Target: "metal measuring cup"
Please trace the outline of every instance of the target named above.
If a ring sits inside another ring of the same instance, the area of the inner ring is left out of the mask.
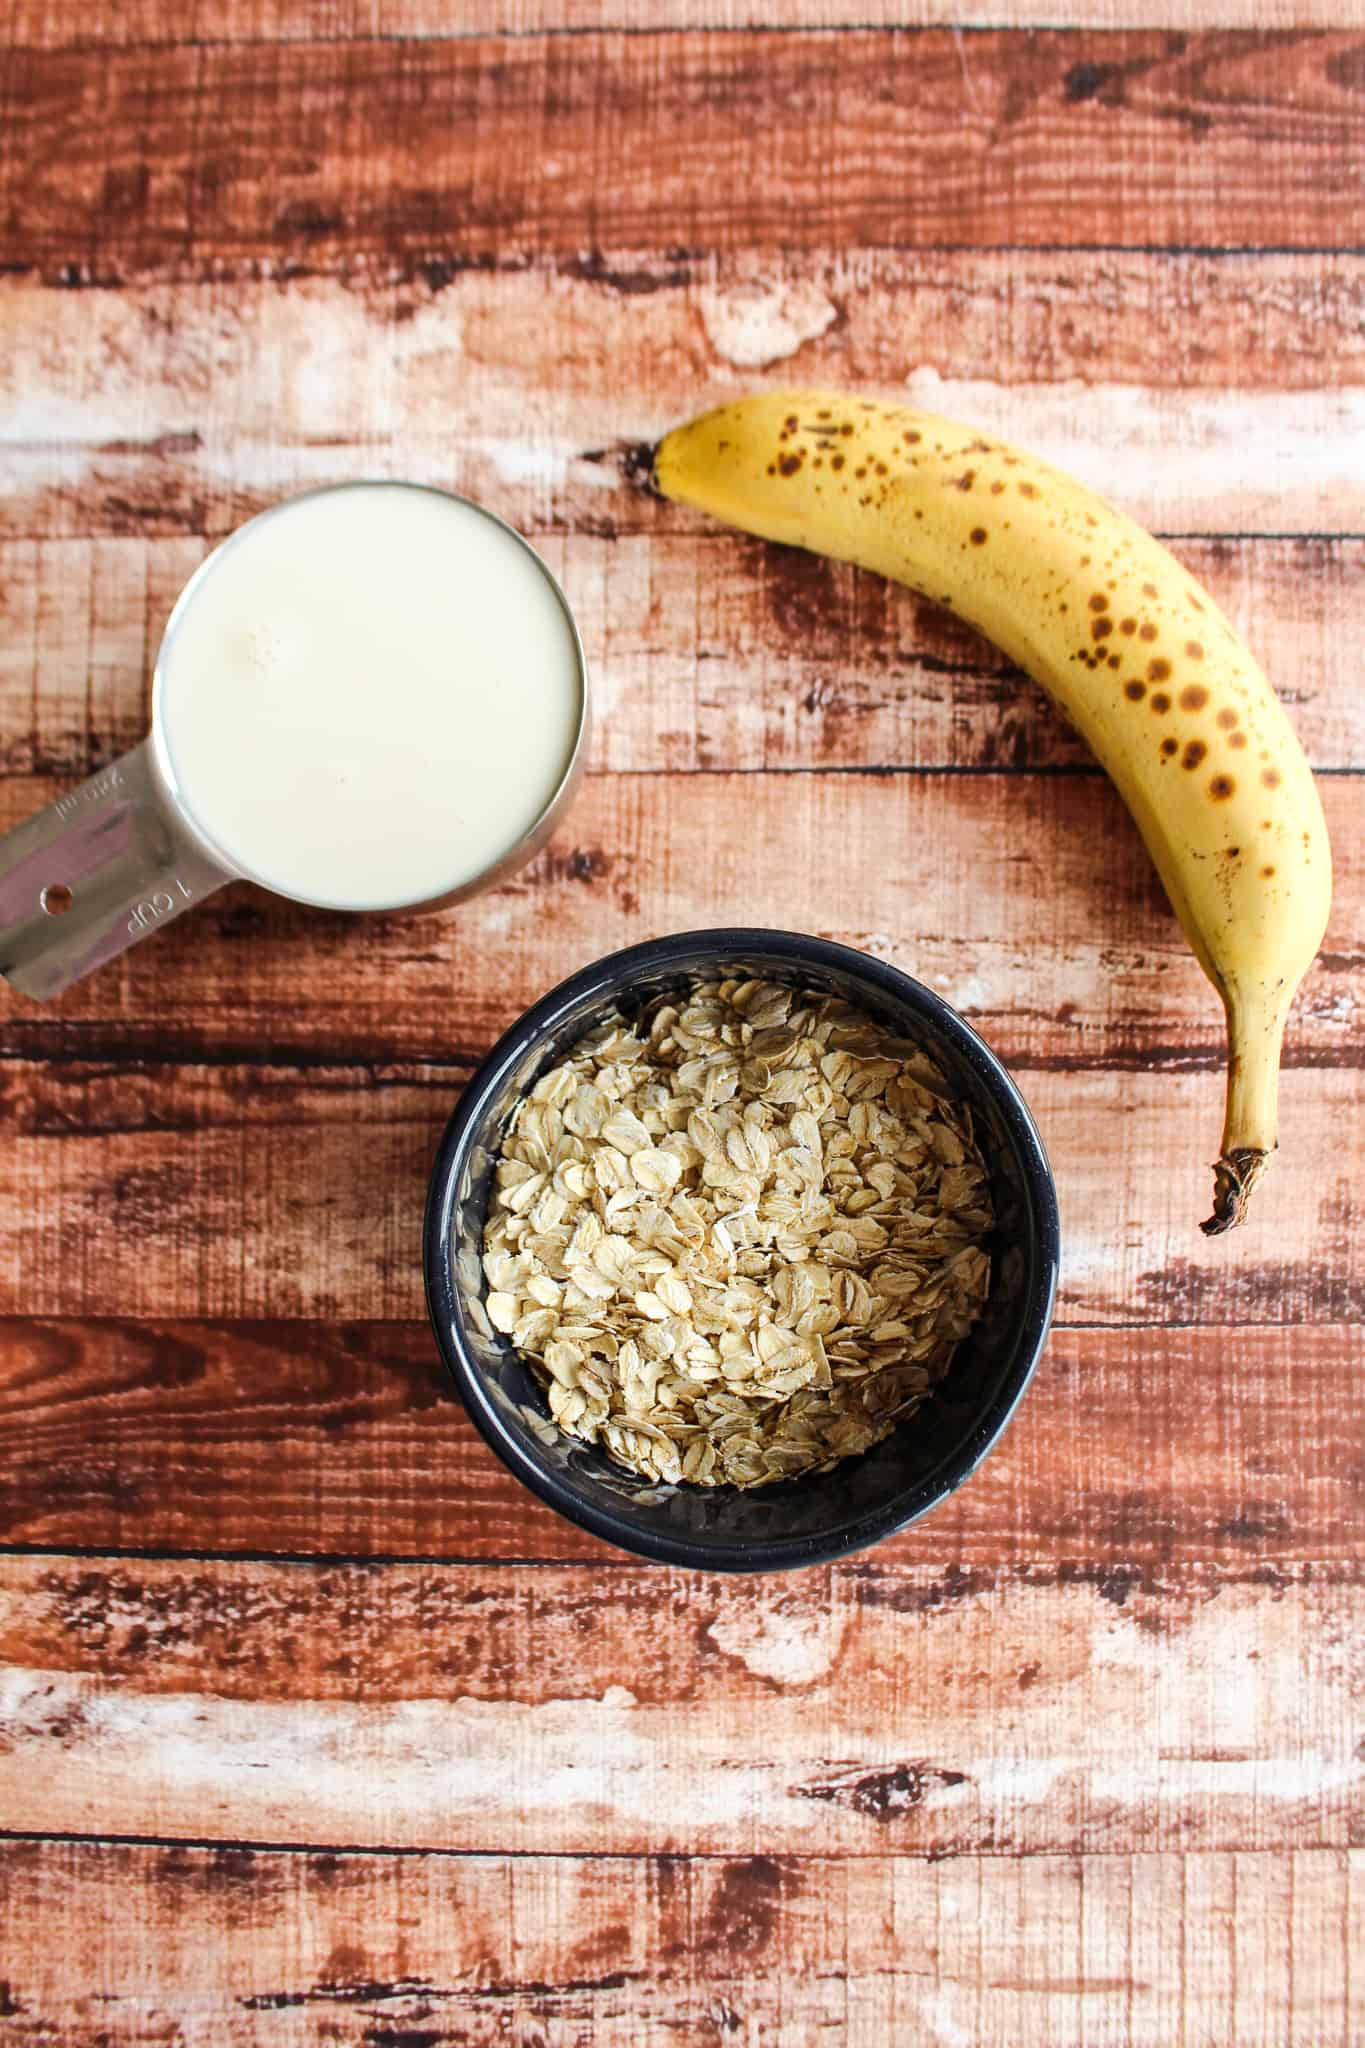
[[[0,838],[0,974],[26,997],[49,999],[173,920],[231,880],[247,880],[283,893],[211,843],[177,792],[162,720],[163,680],[172,640],[198,593],[239,538],[303,500],[377,485],[368,481],[320,488],[280,502],[241,526],[205,559],[178,596],[163,633],[153,677],[152,728],[147,740]],[[565,773],[544,808],[518,841],[485,870],[437,897],[375,906],[386,911],[445,907],[486,889],[529,860],[549,838],[570,802],[582,771],[589,717],[588,673],[582,642],[563,590],[538,554],[508,523],[468,500],[428,486],[394,484],[396,490],[426,489],[476,511],[511,536],[530,557],[558,601],[570,631],[581,703]],[[314,898],[291,895],[288,900],[317,905]]]

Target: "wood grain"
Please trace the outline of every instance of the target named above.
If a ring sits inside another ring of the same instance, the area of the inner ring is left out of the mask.
[[[272,1064],[378,1062],[396,1081],[404,1061],[457,1067],[456,1077],[433,1076],[422,1128],[434,1131],[470,1068],[529,1003],[593,958],[651,935],[726,924],[771,926],[831,935],[913,972],[965,1012],[1004,1058],[1023,1069],[1147,1068],[1146,1078],[1093,1076],[1076,1084],[1097,1116],[1109,1100],[1203,1119],[1170,1155],[1191,1202],[1217,1134],[1224,1035],[1221,1007],[1186,946],[1132,822],[1099,771],[1079,776],[818,773],[609,775],[589,777],[562,831],[538,861],[498,889],[448,913],[361,919],[308,911],[241,886],[226,892],[50,1006],[0,992],[0,1054],[96,1060],[112,1055]],[[1335,900],[1327,947],[1292,1012],[1287,1065],[1358,1067],[1361,963],[1365,956],[1365,858],[1357,831],[1363,783],[1353,776],[1324,779],[1323,792],[1336,850]],[[48,1074],[0,1064],[0,1098],[10,1101],[16,1134],[57,1137],[88,1113],[105,1129],[120,1116],[115,1077]],[[129,1076],[127,1117],[133,1128],[201,1118],[234,1122],[253,1083],[237,1076]],[[1352,1081],[1298,1075],[1290,1081],[1278,1178],[1308,1171],[1316,1101],[1350,1099]],[[1124,1164],[1119,1224],[1166,1215],[1156,1154]],[[16,822],[57,792],[22,777],[0,782],[0,822]],[[387,1116],[366,1075],[332,1079],[367,1119]],[[260,1080],[261,1107],[280,1105],[279,1085]],[[1346,1168],[1323,1162],[1323,1200]]]
[[[944,249],[570,255],[484,270],[436,254],[409,262],[345,247],[338,274],[47,290],[25,273],[0,282],[0,443],[7,479],[0,534],[23,538],[221,534],[262,505],[307,484],[378,472],[458,486],[531,530],[610,534],[700,529],[700,522],[621,486],[611,449],[649,438],[740,386],[797,381],[906,391],[928,409],[970,418],[1076,472],[1149,524],[1177,533],[1365,531],[1365,256],[1333,254]]]
[[[0,1109],[10,1133],[8,1179],[0,1194],[0,1315],[414,1320],[422,1315],[418,1236],[430,1160],[460,1083],[452,1067],[139,1066],[126,1057],[109,1065],[0,1063]],[[1217,1132],[1222,1086],[1212,1073],[1042,1070],[1023,1077],[1058,1179],[1065,1243],[1060,1311],[1065,1320],[1111,1324],[1335,1323],[1365,1316],[1365,1269],[1354,1158],[1338,1142],[1357,1114],[1360,1090],[1355,1069],[1291,1069],[1282,1088],[1283,1151],[1234,1255],[1196,1230],[1207,1199],[1207,1131]]]
[[[1360,2039],[1362,1782],[1361,1215],[1351,1156],[1361,1069],[1365,269],[1356,198],[1365,164],[1363,24],[1323,0],[1178,0],[1003,3],[975,21],[937,0],[535,0],[0,1],[0,830],[139,738],[159,625],[205,546],[285,491],[346,476],[409,475],[467,490],[534,535],[572,595],[598,682],[593,774],[564,834],[525,876],[450,917],[346,923],[235,890],[57,1006],[0,1008],[0,2043],[23,2048],[742,2044],[742,2048],[1342,2048]],[[918,971],[966,1009],[1017,1068],[1057,1164],[1068,1245],[1061,1319],[1017,1423],[967,1487],[926,1523],[846,1566],[753,1585],[647,1568],[577,1535],[506,1476],[451,1399],[421,1312],[416,1233],[431,1145],[475,1058],[534,995],[615,943],[729,917],[827,931]],[[1240,1243],[1212,1248],[1195,1236],[1219,1114],[1221,1025],[1123,811],[1038,695],[962,629],[873,580],[723,535],[623,484],[619,451],[743,385],[804,381],[891,388],[1039,449],[1165,533],[1261,650],[1321,770],[1339,870],[1332,932],[1293,1022],[1281,1158]]]
[[[874,29],[844,38],[834,81],[827,37],[803,32],[385,42],[11,51],[5,67],[0,201],[8,261],[105,278],[334,262],[340,250],[476,261],[675,243],[686,248],[1090,244],[1320,247],[1340,240],[1341,199],[1365,174],[1359,31],[1205,35],[1185,40],[1150,31],[1119,31],[1086,51],[1068,34],[929,30],[906,37]]]
[[[532,1500],[480,1440],[453,1394],[426,1324],[0,1322],[0,1545],[466,1559],[577,1560],[623,1568],[625,1559]],[[927,1520],[879,1548],[876,1561],[987,1570],[1035,1562],[1104,1565],[1116,1581],[1179,1561],[1249,1565],[1283,1559],[1365,1562],[1357,1410],[1365,1346],[1360,1328],[1163,1328],[1144,1331],[1056,1330],[1016,1424],[973,1479]]]
[[[381,19],[386,36],[437,41],[479,35],[538,37],[607,30],[640,36],[659,30],[861,31],[874,26],[902,30],[945,25],[966,34],[981,28],[1131,29],[1136,9],[1125,0],[994,0],[992,5],[963,8],[944,0],[783,0],[779,18],[756,0],[563,0],[463,0],[456,17],[442,0],[387,0]],[[48,49],[109,45],[283,41],[309,44],[354,39],[373,31],[377,14],[369,0],[213,0],[190,0],[182,9],[167,0],[130,0],[117,11],[91,9],[79,0],[10,0],[8,45]],[[1343,24],[1342,0],[1144,0],[1141,23],[1149,29],[1204,30],[1338,28]]]
[[[542,534],[537,543],[571,600],[585,641],[597,714],[588,762],[594,771],[884,769],[1006,770],[1093,767],[1093,757],[1041,694],[989,644],[949,614],[881,577],[728,533]],[[172,602],[206,550],[204,540],[131,538],[0,542],[0,774],[59,784],[22,795],[41,803],[138,743],[150,720],[150,674]],[[1365,632],[1365,539],[1305,537],[1274,539],[1181,539],[1179,556],[1216,595],[1277,684],[1311,760],[1318,769],[1365,771],[1365,702],[1356,687],[1357,649]],[[0,794],[7,819],[21,799]]]
[[[64,2048],[250,2048],[262,2041],[297,2048],[323,2040],[351,2048],[445,2048],[505,2040],[562,2048],[671,2048],[679,2039],[749,2048],[803,2048],[825,2035],[852,2048],[969,2041],[977,2048],[1207,2048],[1349,2048],[1361,2029],[1360,1991],[1349,1964],[1360,1933],[1360,1885],[1348,1854],[1330,1850],[1253,1853],[1165,1852],[1026,1859],[966,1855],[939,1862],[884,1853],[837,1860],[809,1856],[477,1858],[12,1842],[0,1846],[0,1891],[11,1936],[0,2042],[62,2041]]]
[[[1354,1838],[1365,1765],[1355,1754],[1364,1603],[1358,1568],[1178,1565],[1151,1578],[1059,1566],[961,1573],[872,1562],[738,1585],[643,1565],[595,1579],[577,1567],[356,1568],[7,1558],[0,1566],[0,1651],[7,1667],[0,1746],[0,1811],[17,1831],[510,1851],[1088,1854],[1103,1850],[1347,1848]]]

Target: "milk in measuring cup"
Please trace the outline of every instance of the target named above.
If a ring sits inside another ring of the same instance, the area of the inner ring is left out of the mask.
[[[240,530],[205,566],[178,605],[158,661],[156,742],[161,773],[207,847],[232,868],[286,895],[337,909],[364,910],[440,898],[493,866],[535,826],[569,767],[583,706],[581,672],[573,628],[555,588],[536,558],[514,534],[469,504],[416,486],[373,484],[296,498]]]

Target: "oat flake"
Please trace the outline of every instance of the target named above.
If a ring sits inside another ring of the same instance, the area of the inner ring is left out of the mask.
[[[597,1029],[540,1079],[513,1116],[502,1146],[484,1239],[487,1317],[529,1359],[558,1425],[652,1482],[753,1487],[831,1466],[879,1441],[924,1400],[979,1315],[989,1284],[990,1188],[968,1115],[924,1050],[835,998],[736,975],[654,1004],[635,1025],[617,1017]]]

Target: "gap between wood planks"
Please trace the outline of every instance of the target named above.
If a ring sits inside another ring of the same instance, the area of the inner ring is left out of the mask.
[[[847,8],[783,0],[787,20],[774,21],[724,0],[626,0],[615,9],[585,0],[542,0],[542,15],[582,13],[581,20],[543,18],[526,27],[525,8],[502,4],[464,5],[465,24],[455,26],[439,11],[405,0],[390,13],[410,13],[411,26],[377,28],[370,10],[339,26],[319,21],[297,28],[298,7],[284,6],[275,34],[263,25],[270,11],[255,4],[243,7],[247,29],[236,35],[227,27],[235,7],[221,9],[217,33],[206,33],[165,7],[166,29],[159,34],[152,25],[158,8],[119,8],[110,34],[91,33],[91,11],[81,3],[17,0],[12,13],[13,32],[3,46],[15,55],[60,50],[79,55],[115,49],[121,52],[193,51],[209,53],[285,46],[325,48],[359,41],[379,47],[432,46],[476,42],[548,44],[579,39],[618,42],[702,34],[711,42],[731,37],[849,37],[891,33],[906,39],[947,32],[957,40],[1031,33],[1085,37],[1092,46],[1107,36],[1163,29],[1228,36],[1243,28],[1280,35],[1341,28],[1341,0],[1218,0],[1147,0],[1138,13],[1125,12],[1122,0],[997,0],[997,5],[964,10],[953,0],[887,0]],[[61,27],[70,8],[71,31]]]
[[[386,1858],[464,1863],[512,1862],[522,1864],[726,1865],[752,1860],[743,1850],[721,1849],[650,1850],[538,1849],[531,1851],[332,1841],[291,1841],[248,1837],[20,1829],[0,1826],[0,1843],[105,1848],[201,1851],[211,1856],[234,1854],[295,1857],[333,1857],[359,1861]],[[875,1845],[867,1850],[783,1848],[767,1860],[779,1865],[803,1866],[886,1860],[928,1866],[976,1861],[1031,1864],[1057,1859],[1058,1852],[1007,1846],[995,1849],[960,1847],[896,1852]],[[1077,1853],[1087,1860],[1157,1860],[1173,1856],[1282,1858],[1284,1850],[1179,1850],[1101,1845]],[[1298,1850],[1301,1855],[1350,1858],[1353,1851],[1328,1849]]]
[[[1060,257],[1189,258],[1223,265],[1275,258],[1360,260],[1365,257],[1365,242],[1326,240],[1319,244],[1265,241],[1230,244],[1194,241],[996,242],[944,239],[918,242],[904,252],[899,244],[862,243],[857,253],[883,259],[901,253],[914,257]],[[458,276],[510,277],[534,271],[545,259],[535,254],[413,255],[386,257],[361,249],[328,264],[293,260],[274,266],[254,262],[241,281],[262,284],[305,284],[378,274],[389,284],[425,282],[436,272],[435,294]],[[186,286],[234,281],[219,269],[208,275],[171,266],[139,268],[126,274],[71,260],[51,274],[35,259],[0,259],[0,280],[31,281],[45,289],[72,292],[127,292],[158,283]],[[591,260],[594,282],[628,298],[662,286],[644,285],[606,266],[606,251],[593,249],[590,259],[574,254],[561,258],[561,275],[578,275]],[[679,262],[700,262],[715,255],[710,245],[670,247]],[[610,253],[631,256],[633,249]]]
[[[105,1563],[275,1567],[312,1572],[351,1570],[366,1573],[395,1569],[450,1571],[578,1570],[639,1571],[641,1559],[587,1537],[590,1548],[559,1553],[548,1546],[518,1554],[387,1551],[322,1551],[243,1548],[239,1550],[160,1544],[128,1545],[0,1541],[0,1561],[69,1560]],[[1278,1555],[1266,1562],[1245,1561],[1223,1574],[1227,1584],[1275,1585],[1279,1569],[1313,1568],[1328,1582],[1336,1569],[1330,1561]],[[1039,1569],[1053,1571],[1064,1578],[1068,1567],[1079,1565],[1076,1558],[1048,1559],[1040,1549],[1035,1561]],[[1100,1563],[1089,1568],[1124,1582],[1122,1564]],[[943,1556],[926,1556],[925,1569],[942,1569]],[[1354,1567],[1342,1562],[1339,1576],[1353,1581]],[[1164,1558],[1167,1569],[1178,1569],[1183,1560]],[[924,1540],[924,1530],[912,1523],[913,1535]],[[1027,1569],[1016,1561],[1011,1570]],[[883,1547],[897,1538],[882,1538]],[[665,1571],[672,1568],[661,1565],[650,1568]],[[802,1573],[788,1575],[798,1583]]]
[[[85,1042],[68,1035],[74,1028],[63,1020],[0,1016],[0,1032],[8,1035],[10,1043],[0,1043],[0,1067],[103,1068],[114,1062],[129,1073],[149,1073],[159,1069],[268,1071],[281,1076],[330,1073],[373,1086],[455,1084],[458,1094],[493,1047],[433,1054],[356,1054],[340,1050],[300,1051],[285,1045],[264,1050],[247,1046],[201,1047],[188,1040],[181,1049],[172,1040],[159,1045],[141,1036],[120,1040],[118,1025],[109,1019],[74,1026],[89,1033]],[[1226,1056],[1218,1044],[1152,1042],[1107,1057],[1020,1052],[1008,1058],[1012,1073],[1220,1073]],[[1356,1069],[1365,1064],[1357,1048],[1295,1046],[1290,1037],[1280,1071]],[[149,1122],[147,1129],[175,1129],[170,1121]]]
[[[1267,32],[1341,26],[1341,0],[1152,0],[1135,9],[1131,0],[1000,0],[964,7],[951,0],[783,0],[782,20],[774,20],[752,0],[539,0],[530,10],[523,0],[464,0],[457,25],[439,0],[389,0],[382,30],[376,32],[373,8],[283,0],[230,0],[227,5],[178,7],[165,0],[128,0],[117,10],[92,10],[80,0],[14,0],[10,17],[10,47],[42,49],[159,48],[211,48],[278,43],[323,45],[365,36],[380,42],[440,42],[492,37],[508,41],[562,40],[585,36],[625,38],[691,32],[717,39],[730,34],[848,36],[890,30],[909,35],[937,27],[965,40],[982,33],[1041,30],[1083,33],[1091,37],[1133,29],[1228,33],[1242,28]]]

